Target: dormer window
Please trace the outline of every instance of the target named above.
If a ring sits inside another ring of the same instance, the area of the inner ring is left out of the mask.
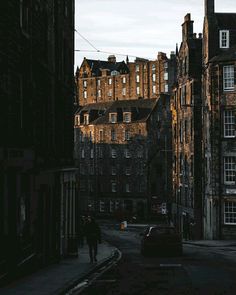
[[[80,125],[80,116],[78,115],[75,116],[74,125],[76,126]]]
[[[84,124],[87,125],[89,124],[89,114],[84,114]]]
[[[109,116],[109,122],[112,123],[116,123],[117,121],[117,113],[110,113]]]
[[[124,112],[123,115],[123,121],[126,123],[130,123],[131,121],[131,113],[129,112]]]
[[[229,48],[229,31],[227,30],[220,30],[219,35],[220,33],[219,37],[220,45],[219,43],[220,48]]]

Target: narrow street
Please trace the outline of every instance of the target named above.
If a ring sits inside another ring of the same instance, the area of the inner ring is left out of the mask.
[[[127,231],[121,231],[106,225],[103,228],[103,237],[109,242],[119,248],[122,253],[122,258],[119,263],[106,272],[96,280],[94,284],[84,290],[83,294],[94,295],[92,294],[117,295],[123,295],[127,294],[131,295],[138,294],[146,295],[159,294],[204,294],[213,295],[227,294],[231,295],[235,294],[236,286],[236,260],[235,255],[236,247],[230,247],[226,249],[219,247],[206,247],[184,244],[184,253],[182,257],[167,256],[165,257],[143,257],[140,253],[140,238],[139,233],[143,230],[134,228]]]

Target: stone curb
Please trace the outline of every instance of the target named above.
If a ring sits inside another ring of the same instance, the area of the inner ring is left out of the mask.
[[[100,269],[106,266],[108,263],[117,258],[118,258],[119,261],[121,257],[121,253],[117,248],[113,247],[115,248],[109,256],[103,259],[90,268],[82,274],[81,274],[79,278],[72,279],[72,280],[67,283],[62,287],[57,290],[54,294],[57,295],[64,295],[71,290],[76,286],[86,280],[87,278]]]
[[[207,244],[197,243],[193,242],[183,241],[183,244],[187,244],[192,245],[203,247],[207,247],[211,248],[210,247],[214,248],[219,247],[236,247],[236,243],[234,244],[230,244],[214,245]]]

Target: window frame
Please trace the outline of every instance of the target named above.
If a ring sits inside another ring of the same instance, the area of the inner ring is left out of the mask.
[[[231,110],[227,109],[229,110],[224,110],[223,115],[223,124],[224,138],[235,138],[235,132],[236,134],[235,126],[236,122],[235,121],[235,115],[233,110]]]
[[[114,113],[109,113],[109,122],[113,124],[117,123],[117,113],[112,112]],[[113,119],[114,117],[114,121]]]
[[[234,65],[230,64],[232,65],[227,65],[223,66],[223,90],[226,91],[233,91],[235,87],[235,81],[234,83],[235,77],[234,71],[235,73]]]
[[[127,123],[131,123],[131,112],[123,112],[123,122]]]
[[[229,48],[229,30],[220,30],[219,33],[219,47],[223,49],[224,49],[227,48],[225,49]]]
[[[232,156],[225,156],[224,159],[224,178],[224,184],[229,185],[233,185],[235,184],[236,176],[235,177],[236,171],[236,157]]]
[[[229,225],[236,225],[236,201],[232,200],[233,201],[228,201],[228,200],[224,202],[224,224]],[[230,222],[231,218],[233,221],[234,222]],[[226,206],[227,205],[229,206]],[[227,209],[229,210],[226,210]]]

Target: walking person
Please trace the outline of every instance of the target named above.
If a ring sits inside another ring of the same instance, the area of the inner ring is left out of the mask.
[[[98,243],[101,243],[101,231],[99,226],[95,220],[94,218],[90,217],[89,216],[86,224],[84,228],[84,234],[86,237],[89,248],[90,263],[97,262],[97,255]]]

